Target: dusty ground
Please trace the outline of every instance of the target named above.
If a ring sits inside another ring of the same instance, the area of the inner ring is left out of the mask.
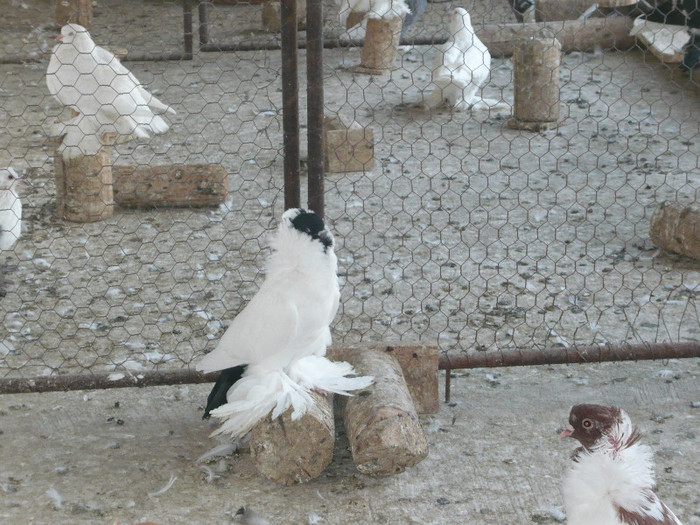
[[[696,86],[638,51],[565,55],[560,73],[562,119],[558,130],[534,135],[505,128],[507,113],[429,114],[412,108],[429,82],[432,46],[400,49],[396,71],[382,77],[355,76],[346,67],[359,63],[360,49],[325,50],[326,106],[375,129],[377,168],[367,173],[327,175],[327,218],[337,236],[343,299],[333,330],[336,343],[396,339],[437,341],[442,351],[506,351],[510,348],[614,342],[698,341],[700,264],[656,249],[648,237],[648,219],[660,200],[698,201],[700,112]],[[135,523],[144,517],[160,523],[228,522],[227,511],[255,502],[277,523],[303,523],[313,511],[330,523],[429,523],[520,524],[539,521],[545,507],[561,503],[557,488],[572,445],[553,438],[574,401],[611,401],[626,407],[647,433],[647,442],[656,450],[661,492],[686,523],[699,523],[697,442],[698,361],[475,372],[455,379],[454,405],[425,420],[432,447],[429,460],[401,476],[377,480],[357,475],[341,443],[327,475],[307,486],[285,489],[257,479],[246,456],[227,461],[227,470],[210,486],[194,460],[210,446],[208,425],[199,421],[206,386],[0,397],[2,508],[7,521]],[[227,168],[232,193],[225,206],[202,210],[117,210],[112,218],[95,224],[72,224],[55,219],[52,149],[43,130],[62,110],[48,95],[42,81],[54,32],[49,0],[13,0],[0,21],[0,56],[29,61],[0,68],[0,163],[18,167],[34,185],[24,191],[24,234],[14,249],[0,256],[0,378],[108,370],[133,373],[155,367],[182,368],[215,344],[227,323],[258,288],[265,254],[265,235],[282,211],[280,51],[198,54],[192,62],[129,62],[136,75],[178,112],[167,135],[114,148],[114,163],[220,162]],[[181,9],[173,3],[98,1],[93,34],[101,45],[127,48],[132,56],[181,50]],[[212,36],[225,41],[274,38],[260,33],[259,7],[217,8]],[[496,58],[486,95],[512,101],[512,63]],[[504,2],[468,4],[475,20],[512,21]],[[449,4],[431,4],[426,24],[411,31],[439,32],[441,15]],[[54,488],[64,500],[55,511],[45,491]],[[165,485],[172,474],[179,478],[163,496],[147,497]]]
[[[440,413],[422,419],[430,444],[429,458],[401,475],[376,479],[356,473],[342,436],[337,440],[334,461],[319,478],[303,486],[285,488],[257,477],[247,452],[207,464],[217,477],[207,484],[207,474],[195,460],[216,443],[206,437],[213,426],[200,420],[206,387],[200,386],[0,396],[0,456],[0,519],[6,523],[99,523],[128,525],[143,521],[167,524],[231,523],[231,512],[248,504],[277,525],[315,523],[308,516],[318,515],[320,524],[413,524],[524,525],[528,523],[555,523],[551,509],[563,505],[559,484],[569,464],[573,441],[561,442],[555,436],[567,420],[569,406],[580,401],[616,403],[625,408],[645,433],[644,441],[654,450],[659,492],[686,525],[700,523],[700,463],[697,452],[700,427],[700,408],[690,406],[700,400],[700,371],[697,360],[682,362],[596,365],[471,371],[453,378],[452,405],[441,404]],[[165,486],[173,475],[178,479],[163,495],[148,497]],[[60,506],[46,492],[53,489],[61,498]]]

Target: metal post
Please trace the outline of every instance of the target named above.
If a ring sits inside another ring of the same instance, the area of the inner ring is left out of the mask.
[[[209,24],[208,15],[209,1],[201,1],[198,6],[199,22],[199,41],[200,45],[209,43]]]
[[[311,0],[307,2],[306,24],[307,45],[307,116],[308,126],[307,130],[308,140],[308,207],[320,215],[324,215],[324,141],[323,132],[324,110],[323,61],[323,2]]]
[[[299,118],[297,48],[297,17],[296,0],[281,0],[282,80],[284,164],[284,185],[285,209],[300,207],[300,186],[299,173],[300,169],[299,144]]]
[[[190,60],[193,58],[193,26],[192,7],[191,0],[184,0],[183,5],[183,14],[184,36],[184,47],[185,51],[183,59]]]

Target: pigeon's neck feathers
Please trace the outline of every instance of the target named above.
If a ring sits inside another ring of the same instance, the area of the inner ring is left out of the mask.
[[[282,223],[269,243],[273,251],[267,263],[267,275],[279,275],[289,272],[296,272],[318,276],[327,275],[330,269],[335,277],[337,270],[337,259],[332,249],[323,247],[322,243],[301,232]]]
[[[635,446],[641,437],[641,432],[633,425],[628,415],[622,410],[620,410],[620,417],[615,423],[609,431],[605,433],[603,437],[592,447],[593,451],[600,450],[609,452],[615,454],[623,450]]]
[[[658,519],[649,523],[665,523],[664,518],[665,508],[653,491],[655,485],[651,450],[643,444],[635,443],[614,453],[610,448],[602,448],[581,454],[568,476],[564,489],[570,525],[615,525],[623,523],[620,517],[621,511],[634,515],[649,516]]]

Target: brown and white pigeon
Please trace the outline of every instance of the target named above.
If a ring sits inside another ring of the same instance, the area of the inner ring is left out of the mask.
[[[573,458],[574,464],[565,481],[563,490],[567,514],[567,524],[575,525],[682,525],[680,521],[656,494],[651,449],[639,442],[641,434],[632,424],[628,415],[620,408],[589,404],[580,404],[573,407],[570,413],[569,426],[560,434],[560,438],[573,437],[583,445],[574,451]]]

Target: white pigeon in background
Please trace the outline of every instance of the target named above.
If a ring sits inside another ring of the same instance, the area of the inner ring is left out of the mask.
[[[338,309],[340,295],[333,235],[326,229],[323,219],[314,212],[301,209],[290,209],[283,214],[281,222],[271,241],[272,254],[267,262],[266,277],[258,292],[231,323],[215,350],[205,356],[197,365],[197,370],[207,373],[222,371],[209,396],[204,416],[213,415],[224,423],[213,435],[227,432],[235,439],[243,436],[259,421],[272,411],[273,419],[293,406],[293,420],[301,417],[313,402],[309,394],[311,389],[347,395],[349,391],[370,386],[373,377],[348,377],[355,373],[350,364],[332,362],[324,357],[331,340],[330,325]]]
[[[354,40],[361,40],[365,38],[368,17],[377,19],[402,17],[411,13],[410,9],[404,0],[340,0],[338,5],[339,7],[338,17],[342,27],[346,27],[347,20],[351,13],[366,13],[362,21],[347,29],[346,35]]]
[[[153,111],[176,113],[174,110],[149,93],[132,73],[110,52],[96,45],[85,28],[77,24],[68,24],[62,28],[58,44],[54,47],[46,74],[46,82],[50,93],[61,103],[79,113],[67,122],[58,122],[51,127],[50,133],[55,136],[65,135],[63,142],[59,148],[64,158],[69,159],[81,155],[96,155],[102,145],[102,136],[106,133],[115,133],[123,136],[147,138],[152,134],[161,134],[169,129],[168,123]]]
[[[0,250],[9,250],[19,238],[21,233],[22,204],[19,196],[17,192],[18,186],[24,182],[12,167],[0,168]]]
[[[571,409],[568,427],[560,434],[560,438],[572,437],[582,443],[573,456],[574,466],[566,478],[563,489],[567,513],[567,524],[574,525],[682,525],[676,516],[658,497],[654,491],[653,454],[650,448],[638,442],[642,435],[632,424],[627,414],[620,408],[589,404],[580,404]]]
[[[469,13],[464,8],[455,8],[452,13],[448,27],[448,37],[446,42],[439,48],[432,73],[431,91],[424,101],[427,108],[434,108],[445,104],[458,112],[473,108],[482,109],[510,107],[506,104],[495,100],[481,98],[477,93],[489,77],[491,64],[491,56],[487,48],[474,33]]]

